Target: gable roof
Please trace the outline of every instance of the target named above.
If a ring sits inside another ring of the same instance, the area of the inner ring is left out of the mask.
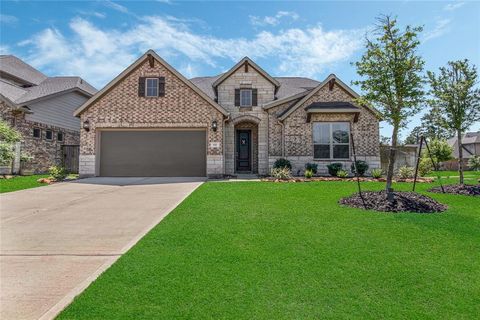
[[[154,50],[150,49],[145,53],[127,68],[111,81],[103,88],[88,100],[74,112],[74,116],[78,116],[92,105],[96,101],[103,96],[118,83],[126,77],[145,61],[149,56],[153,57],[167,69],[180,79],[184,83],[225,116],[228,116],[228,112],[222,107],[201,90],[174,68],[170,65],[164,60],[154,51]]]
[[[12,55],[0,55],[0,72],[8,74],[18,79],[31,84],[38,85],[48,77],[42,73],[26,63],[20,59]]]
[[[275,77],[273,78],[279,82],[281,86],[279,87],[275,96],[278,99],[265,105],[264,107],[271,104],[275,103],[275,105],[279,104],[278,102],[286,98],[292,98],[297,95],[301,96],[302,94],[304,95],[317,86],[320,82],[312,79],[301,77]],[[189,80],[194,84],[212,99],[216,98],[215,90],[213,86],[214,82],[224,74],[220,74],[215,76],[199,77],[193,78]]]
[[[238,69],[244,65],[246,63],[252,67],[264,77],[273,84],[274,84],[276,88],[280,87],[280,83],[274,78],[272,77],[252,60],[247,57],[245,57],[236,64],[228,71],[222,74],[219,78],[214,81],[213,86],[215,88],[219,85],[231,75]]]
[[[332,80],[335,80],[335,84],[339,85],[342,88],[354,98],[359,98],[360,96],[347,85],[337,78],[335,74],[331,74],[315,88],[312,90],[294,105],[290,108],[285,111],[279,118],[280,122],[284,120],[291,114],[301,106],[301,105],[315,94]],[[376,110],[368,106],[365,106],[368,110],[375,114],[379,118],[381,118],[380,113]]]
[[[40,99],[50,97],[51,95],[55,95],[72,91],[78,91],[90,97],[98,91],[92,86],[81,78],[79,77],[50,77],[45,80],[38,85],[28,88],[26,93],[18,99],[14,101],[19,104],[31,103]]]

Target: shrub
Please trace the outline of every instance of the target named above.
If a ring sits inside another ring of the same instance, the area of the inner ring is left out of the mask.
[[[283,167],[281,168],[273,168],[271,171],[271,176],[277,179],[287,180],[291,178],[291,171],[287,167]]]
[[[359,176],[364,176],[364,175],[368,170],[369,166],[366,161],[361,160],[357,160],[356,162],[351,164],[351,171],[354,175],[355,173],[355,163],[357,168]]]
[[[336,174],[337,174],[337,177],[342,178],[347,178],[348,176],[348,172],[345,170],[338,170]]]
[[[20,161],[23,162],[32,162],[30,161],[34,160],[34,156],[26,152],[22,152],[20,157]]]
[[[328,173],[332,176],[337,176],[337,172],[340,170],[342,170],[343,166],[341,163],[332,163],[328,165],[327,164]]]
[[[289,170],[289,172],[292,168],[292,166],[289,160],[282,158],[280,158],[276,160],[273,166],[273,168],[288,168]]]
[[[372,177],[376,179],[378,179],[382,177],[383,173],[382,169],[376,168],[378,169],[373,169],[371,172]]]
[[[480,171],[480,156],[473,156],[468,160],[468,164],[469,168],[476,171]]]
[[[314,174],[312,170],[310,169],[306,169],[304,173],[305,178],[309,179],[312,178],[313,174]]]
[[[449,145],[448,144],[446,140],[442,140],[434,139],[429,144],[430,153],[435,162],[442,162],[450,160],[453,158],[452,155],[453,150],[451,146]],[[428,152],[426,148],[425,147],[425,151],[424,155],[428,157]]]
[[[60,181],[65,179],[67,176],[68,175],[66,170],[64,167],[60,166],[53,166],[49,168],[49,173],[56,181]]]
[[[305,165],[305,169],[311,171],[312,171],[313,174],[316,174],[318,170],[318,164],[314,163],[306,163]]]
[[[413,167],[403,166],[399,168],[398,173],[398,177],[402,179],[406,179],[413,178],[415,169]]]
[[[0,165],[6,165],[10,163],[14,159],[15,155],[14,148],[16,142],[20,141],[22,135],[18,131],[13,128],[6,122],[0,119]]]
[[[433,168],[430,158],[422,157],[420,160],[419,167],[418,171],[419,175],[423,177],[432,172]]]

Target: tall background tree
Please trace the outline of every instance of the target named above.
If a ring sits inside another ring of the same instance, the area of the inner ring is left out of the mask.
[[[359,102],[370,104],[377,108],[383,115],[384,120],[391,124],[393,128],[387,173],[386,188],[388,193],[391,189],[399,132],[407,123],[409,117],[417,113],[423,100],[424,94],[422,87],[424,81],[422,77],[424,62],[417,52],[419,44],[418,34],[422,31],[422,27],[415,27],[407,26],[403,31],[398,27],[396,19],[388,15],[377,18],[377,23],[374,33],[375,39],[371,40],[367,34],[366,41],[366,51],[359,61],[355,63],[358,74],[363,78],[353,83],[359,85],[364,94]]]
[[[439,112],[437,108],[429,108],[429,110],[422,116],[420,125],[413,128],[412,130],[406,138],[404,143],[409,144],[414,144],[418,143],[421,136],[424,136],[427,140],[431,141],[436,140],[445,140],[454,136],[456,132],[449,128],[444,127],[440,121],[441,117],[439,116]]]
[[[463,161],[462,138],[464,132],[474,123],[480,120],[480,90],[477,86],[477,81],[478,75],[475,66],[469,64],[469,60],[449,61],[447,66],[439,68],[438,75],[433,72],[428,72],[428,76],[430,84],[432,99],[429,100],[429,104],[434,108],[439,109],[439,123],[444,127],[456,132],[458,143],[458,167],[460,179],[460,184],[464,184],[463,171]]]

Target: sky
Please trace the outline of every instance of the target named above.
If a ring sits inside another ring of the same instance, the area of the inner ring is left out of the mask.
[[[150,1],[9,1],[2,0],[0,4],[0,53],[16,55],[48,75],[78,75],[99,89],[105,85],[146,51],[151,48],[187,77],[215,75],[227,70],[242,58],[248,56],[273,76],[302,76],[322,80],[333,72],[347,84],[359,79],[352,62],[358,61],[364,51],[364,35],[371,31],[379,14],[390,14],[397,17],[400,27],[408,25],[424,27],[419,52],[426,62],[425,69],[434,71],[451,60],[467,58],[478,67],[480,63],[480,1],[315,1],[301,2],[217,1],[211,2],[166,0]],[[403,138],[417,124],[426,107],[411,120],[407,128],[401,132]],[[384,136],[391,136],[391,127],[382,121],[380,133]],[[475,123],[470,130],[480,130],[480,123]],[[360,94],[359,88],[352,86]]]

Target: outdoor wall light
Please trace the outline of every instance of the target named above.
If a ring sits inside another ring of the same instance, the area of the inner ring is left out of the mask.
[[[218,128],[218,125],[216,120],[213,120],[212,123],[211,127],[214,132],[216,132]]]
[[[89,120],[85,120],[83,123],[83,126],[82,126],[84,130],[88,132],[89,130],[90,132],[90,124]]]

